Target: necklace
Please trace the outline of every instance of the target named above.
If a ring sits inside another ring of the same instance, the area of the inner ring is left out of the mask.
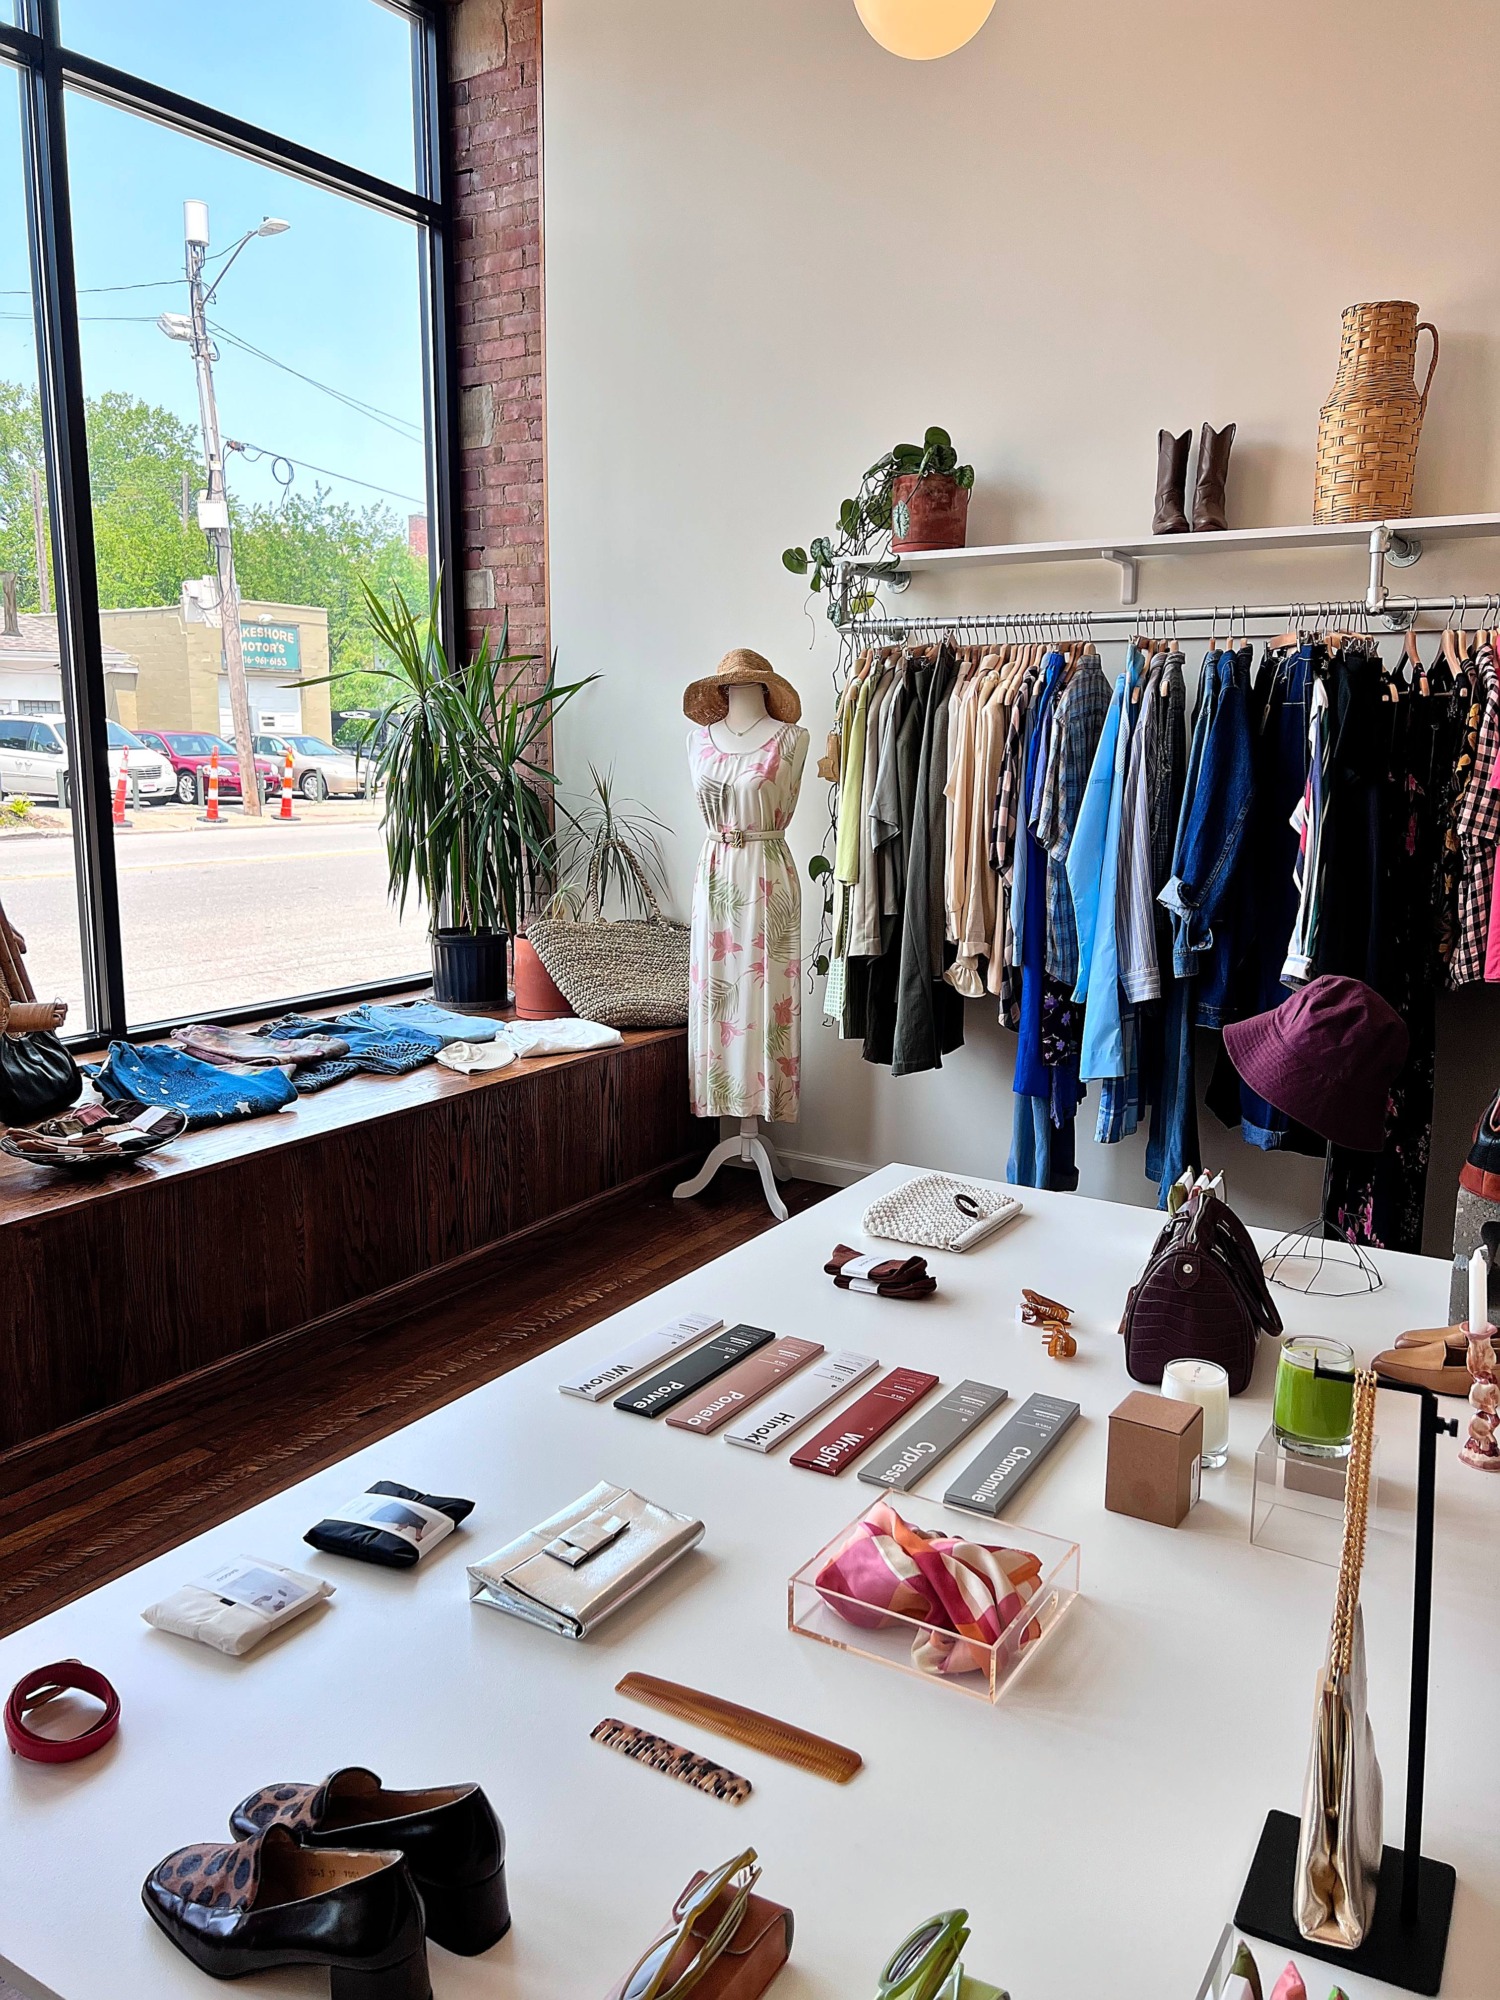
[[[761,727],[766,722],[772,719],[768,713],[757,717],[743,730],[734,729],[730,723],[727,714],[722,720],[720,726],[729,734],[742,740]]]

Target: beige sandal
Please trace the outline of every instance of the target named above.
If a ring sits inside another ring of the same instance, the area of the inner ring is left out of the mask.
[[[1466,1327],[1461,1324],[1444,1328],[1406,1331],[1399,1335],[1396,1346],[1375,1356],[1373,1368],[1384,1379],[1430,1389],[1439,1394],[1466,1398],[1474,1381],[1467,1365],[1468,1336]]]

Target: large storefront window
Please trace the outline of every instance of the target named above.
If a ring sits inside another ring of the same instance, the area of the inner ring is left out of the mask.
[[[0,786],[10,793],[5,732],[38,723],[56,739],[56,785],[30,802],[34,833],[22,841],[0,820],[0,899],[30,942],[33,966],[75,1005],[69,1026],[101,1035],[419,978],[426,962],[426,912],[389,902],[369,733],[385,688],[363,588],[425,610],[454,513],[445,435],[451,319],[433,109],[441,55],[437,9],[425,0],[332,0],[316,9],[280,0],[249,10],[225,0],[19,1],[16,30],[0,0],[0,54],[16,58],[16,96],[0,92],[0,510],[0,561],[28,643],[51,616],[52,652],[8,698],[15,634],[0,633]],[[53,18],[63,45],[56,67],[41,61]]]
[[[102,644],[137,663],[133,694],[110,713],[143,741],[148,780],[115,843],[128,1013],[133,1022],[268,1002],[297,991],[342,989],[422,967],[424,917],[409,903],[404,924],[390,901],[362,715],[381,698],[361,584],[426,603],[431,526],[426,502],[420,268],[413,225],[75,93],[67,103],[76,275],[84,302],[202,252],[205,350],[195,354],[187,281],[153,290],[134,314],[80,314]],[[220,432],[233,590],[197,497],[210,484],[203,443],[205,421]],[[257,789],[270,794],[258,825],[240,809],[242,774],[230,660],[238,644]],[[220,834],[198,822],[198,773],[220,745]],[[292,757],[293,821],[279,818],[287,751]],[[276,225],[230,260],[234,245],[266,218]]]

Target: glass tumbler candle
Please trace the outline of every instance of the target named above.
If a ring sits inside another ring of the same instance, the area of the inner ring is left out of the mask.
[[[1217,1364],[1195,1359],[1180,1359],[1167,1364],[1163,1372],[1161,1392],[1165,1398],[1199,1405],[1203,1412],[1203,1446],[1200,1462],[1203,1467],[1213,1469],[1221,1468],[1228,1459],[1229,1397],[1227,1372]]]
[[[1283,1345],[1277,1366],[1273,1418],[1277,1438],[1293,1452],[1328,1458],[1342,1458],[1348,1455],[1351,1434],[1355,1363],[1352,1350],[1344,1343],[1324,1337],[1303,1335],[1288,1339]]]

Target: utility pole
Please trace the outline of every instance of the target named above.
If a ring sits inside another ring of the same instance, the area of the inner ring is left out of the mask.
[[[184,202],[184,227],[192,351],[196,370],[201,426],[208,485],[198,500],[198,521],[214,550],[218,583],[223,653],[240,775],[242,812],[249,817],[261,817],[261,800],[254,758],[253,729],[244,661],[239,594],[234,562],[224,460],[212,369],[214,351],[206,321],[206,301],[203,271],[209,241],[208,204],[191,199]]]
[[[47,615],[51,609],[50,578],[46,537],[42,482],[39,470],[33,465],[29,469],[40,612]]]

